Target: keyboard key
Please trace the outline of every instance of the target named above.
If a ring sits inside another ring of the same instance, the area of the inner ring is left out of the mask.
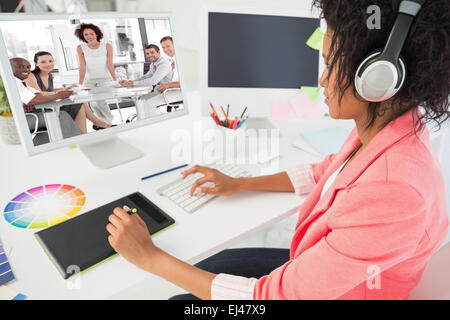
[[[195,181],[204,176],[200,173],[195,173],[186,177],[184,180],[180,178],[162,187],[158,188],[157,192],[161,195],[165,196],[178,206],[188,212],[193,212],[210,200],[216,196],[212,194],[196,193],[192,196],[190,194],[190,190]],[[216,169],[232,177],[238,177],[243,176],[247,177],[251,176],[249,173],[238,166],[234,164],[213,164],[208,167]],[[202,185],[202,187],[214,187],[214,182],[207,182]]]

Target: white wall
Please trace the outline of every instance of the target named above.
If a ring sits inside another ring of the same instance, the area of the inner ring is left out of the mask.
[[[443,174],[446,186],[447,202],[449,213],[449,220],[450,218],[450,122],[447,120],[447,124],[442,126],[443,136],[441,142],[441,148],[440,161]],[[446,241],[446,242],[450,242],[450,230]]]
[[[274,9],[293,10],[309,10],[311,7],[311,0],[279,0],[275,1],[271,0],[186,0],[169,0],[159,1],[137,0],[137,12],[166,11],[172,11],[178,27],[183,33],[179,42],[183,47],[192,49],[199,50],[200,46],[199,38],[200,31],[201,7],[205,5],[221,5],[235,7],[252,7]]]
[[[139,0],[135,1],[125,0],[117,0],[117,12],[171,12],[175,21],[177,34],[175,35],[178,48],[181,49],[177,56],[181,56],[181,62],[183,69],[183,76],[185,87],[189,90],[200,88],[200,55],[201,45],[200,41],[201,37],[201,18],[202,7],[206,5],[213,5],[249,8],[261,8],[287,11],[292,10],[294,15],[296,11],[312,9],[310,0],[217,0],[167,0],[159,1]]]

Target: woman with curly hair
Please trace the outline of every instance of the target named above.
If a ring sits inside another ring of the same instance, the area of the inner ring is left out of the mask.
[[[100,28],[94,24],[90,23],[81,23],[75,30],[75,36],[82,42],[77,47],[77,52],[79,64],[79,84],[84,85],[89,87],[94,86],[98,81],[103,82],[109,79],[117,81],[113,63],[113,49],[111,44],[103,42],[103,34]],[[108,124],[112,124],[113,116],[106,102],[97,101],[91,105],[94,112],[99,119]]]
[[[136,215],[128,216],[124,210],[116,208],[108,221],[109,241],[112,247],[126,259],[140,267],[174,283],[201,299],[406,299],[419,282],[429,259],[446,237],[449,224],[444,184],[438,161],[432,153],[426,123],[430,121],[440,124],[449,118],[450,70],[450,2],[446,0],[423,1],[379,0],[313,0],[313,5],[319,8],[328,25],[323,44],[323,58],[327,67],[320,79],[331,117],[335,119],[354,119],[355,127],[338,153],[329,155],[320,163],[298,166],[274,175],[246,178],[232,178],[210,168],[196,166],[182,173],[183,177],[195,172],[205,174],[193,186],[191,192],[198,188],[205,193],[224,195],[251,190],[287,191],[310,194],[302,204],[290,249],[259,248],[226,250],[193,266],[178,260],[154,245],[143,221]],[[365,57],[375,50],[385,47],[387,43],[394,45],[382,53],[400,53],[407,69],[404,77],[395,78],[390,67],[369,75],[369,82],[358,89],[358,80],[364,73],[357,69]],[[369,29],[366,24],[368,6],[377,5],[381,13],[381,29]],[[413,22],[400,37],[397,28],[409,19]],[[214,182],[213,188],[200,187],[204,182]],[[181,295],[173,299],[193,299],[193,295]],[[390,39],[391,29],[395,35]]]

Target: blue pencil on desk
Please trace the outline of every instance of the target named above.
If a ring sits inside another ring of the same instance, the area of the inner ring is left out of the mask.
[[[154,174],[141,178],[142,181],[159,175],[176,170],[184,167],[188,166],[188,164],[185,164],[178,166],[174,168],[168,169]]]

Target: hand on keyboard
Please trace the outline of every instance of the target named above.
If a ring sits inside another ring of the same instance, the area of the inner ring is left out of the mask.
[[[207,194],[220,195],[231,195],[239,192],[238,178],[234,178],[227,175],[223,173],[216,169],[202,166],[196,165],[191,168],[185,171],[181,172],[182,176],[182,179],[184,179],[189,175],[195,173],[200,173],[204,175],[204,176],[196,180],[192,186],[190,190],[191,197],[198,188],[201,193]],[[205,187],[201,185],[206,184]]]
[[[157,189],[159,194],[167,197],[177,205],[186,211],[191,213],[215,197],[221,195],[229,195],[240,192],[240,182],[239,177],[248,177],[252,175],[235,164],[214,164],[209,167],[205,167],[197,165],[187,170],[182,172],[182,178],[177,179]],[[200,189],[200,193],[194,192],[196,189]]]

